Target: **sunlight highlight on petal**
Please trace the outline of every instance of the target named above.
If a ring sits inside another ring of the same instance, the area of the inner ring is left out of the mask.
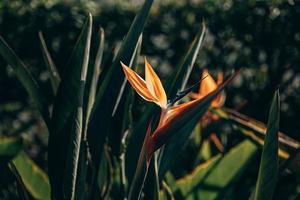
[[[122,67],[126,77],[129,82],[136,92],[144,99],[148,101],[157,102],[157,100],[149,91],[146,85],[146,82],[137,74],[131,69],[127,66],[121,62]]]
[[[159,78],[146,58],[145,59],[145,78],[147,87],[152,95],[158,99],[159,103],[162,108],[166,108],[167,103],[167,99],[165,91]]]

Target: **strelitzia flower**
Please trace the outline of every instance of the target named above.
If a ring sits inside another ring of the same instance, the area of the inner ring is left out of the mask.
[[[151,161],[150,160],[154,152],[167,142],[174,132],[178,130],[184,125],[189,122],[192,117],[201,116],[206,110],[209,106],[211,101],[217,97],[227,84],[231,82],[237,74],[237,72],[223,83],[216,87],[211,90],[205,89],[211,92],[206,92],[206,95],[199,95],[199,97],[189,102],[183,103],[179,105],[174,105],[174,102],[168,104],[166,93],[159,78],[145,57],[145,79],[141,78],[137,73],[121,62],[122,67],[124,71],[126,77],[128,81],[135,90],[141,97],[147,101],[153,102],[161,107],[161,114],[159,123],[157,127],[151,135],[150,133],[152,128],[148,128],[146,136],[144,142],[144,146],[146,146],[146,153],[147,161]],[[149,126],[151,127],[151,122]]]
[[[205,97],[208,94],[216,89],[223,81],[223,73],[221,72],[218,73],[217,81],[215,81],[209,73],[207,69],[204,69],[202,73],[201,82],[199,88],[198,93],[191,93],[190,97],[193,99],[197,99]],[[205,114],[205,116],[199,122],[200,127],[203,127],[210,123],[219,119],[219,117],[215,114],[211,112],[209,112]],[[222,92],[211,102],[211,107],[214,108],[219,108],[223,106],[225,101],[225,94],[226,93]],[[217,135],[218,134],[212,133],[211,133],[209,138],[222,153],[224,149],[220,140]],[[204,79],[202,78],[207,77]]]
[[[202,73],[201,81],[198,93],[191,93],[191,95],[190,95],[192,99],[199,99],[204,97],[208,94],[216,89],[223,81],[223,73],[221,72],[218,73],[217,81],[215,81],[209,73],[207,69],[204,69]],[[225,96],[224,92],[222,92],[212,101],[211,106],[215,108],[218,108],[223,106],[225,101]]]
[[[167,109],[167,98],[166,93],[159,78],[146,58],[145,59],[145,80],[143,79],[131,69],[125,65],[126,64],[121,63],[126,77],[129,82],[131,85],[139,95],[147,101],[153,102],[155,103],[163,109]]]

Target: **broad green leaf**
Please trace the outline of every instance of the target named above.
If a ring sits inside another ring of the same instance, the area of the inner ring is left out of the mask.
[[[22,181],[26,188],[35,200],[36,199],[41,199],[46,200],[51,199],[50,188],[50,186],[47,174],[40,168],[27,156],[25,152],[20,152],[13,160],[12,162],[16,169]]]
[[[101,27],[99,30],[99,43],[94,65],[93,66],[93,73],[91,79],[91,83],[89,89],[87,103],[84,116],[83,133],[80,148],[80,153],[78,167],[78,173],[76,185],[77,197],[79,199],[84,199],[85,193],[85,186],[88,164],[88,152],[87,131],[88,125],[92,108],[94,104],[99,76],[101,72],[101,68],[102,60],[104,50],[105,38],[104,31]]]
[[[39,32],[39,36],[41,48],[42,49],[43,57],[49,73],[50,75],[50,80],[54,96],[55,96],[56,93],[60,82],[61,81],[60,76],[55,65],[53,60],[49,52],[44,38],[42,32]]]
[[[48,108],[48,102],[45,95],[42,90],[41,88],[28,69],[15,53],[8,45],[0,35],[0,53],[5,61],[12,67],[17,77],[27,91],[29,95],[35,103],[43,118],[45,122],[49,129],[50,116]]]
[[[63,188],[68,191],[67,196],[69,198],[73,197],[77,170],[78,158],[80,150],[80,146],[82,129],[82,111],[84,90],[89,58],[92,24],[92,16],[89,14],[76,44],[74,48],[68,65],[60,83],[54,105],[53,111],[52,124],[49,137],[48,152],[48,158],[49,172],[53,198],[59,199],[63,199]]]
[[[269,113],[265,142],[263,148],[261,159],[258,177],[254,197],[255,200],[265,200],[272,199],[273,194],[276,185],[278,172],[278,152],[277,154],[278,146],[278,138],[279,124],[280,102],[279,91],[277,90],[274,95]]]
[[[245,171],[251,162],[255,157],[259,151],[259,147],[255,144],[249,140],[245,140],[233,148],[227,153],[223,156],[220,155],[215,157],[203,164],[201,164],[197,167],[189,174],[182,178],[177,181],[177,190],[172,192],[177,195],[181,195],[185,199],[190,200],[195,199],[201,199],[207,200],[216,199],[224,197],[226,191],[234,182],[238,180]]]
[[[88,130],[88,138],[90,146],[91,152],[96,170],[99,166],[101,154],[105,140],[107,136],[110,125],[110,119],[118,97],[120,88],[124,80],[124,74],[121,67],[120,62],[121,61],[128,65],[130,61],[137,44],[139,38],[143,30],[149,14],[150,9],[152,5],[153,0],[145,0],[144,4],[135,18],[124,40],[120,49],[114,59],[113,62],[105,76],[98,91],[95,103],[95,108],[92,112],[91,118]]]
[[[1,162],[7,162],[11,159],[16,156],[18,152],[22,149],[23,141],[21,137],[0,137],[0,158]]]
[[[169,82],[172,83],[168,87],[168,91],[169,97],[173,98],[173,97],[182,87],[182,91],[186,86],[186,81],[189,77],[200,49],[204,36],[205,31],[205,27],[203,24],[202,30],[200,30],[194,39],[187,52],[183,57],[182,61],[175,70],[175,74],[171,77]],[[146,130],[150,117],[155,114],[159,115],[159,109],[155,106],[151,104],[147,108],[140,120],[137,123],[132,132],[131,140],[129,142],[127,153],[131,156],[127,156],[126,161],[127,167],[127,173],[129,182],[131,182],[138,159],[139,152],[142,146],[144,134]]]

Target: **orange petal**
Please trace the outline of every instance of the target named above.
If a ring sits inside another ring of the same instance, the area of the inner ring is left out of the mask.
[[[206,69],[204,69],[202,75],[202,79],[203,79],[200,86],[199,90],[199,94],[202,96],[205,96],[217,88],[217,84],[208,72],[208,70]]]
[[[203,97],[198,94],[199,93],[192,92],[191,94],[190,92],[190,97],[193,99],[198,99]]]
[[[212,101],[211,106],[215,108],[218,108],[223,106],[225,102],[226,96],[224,92],[222,92]]]
[[[157,100],[149,91],[146,85],[146,82],[137,74],[131,69],[127,66],[121,62],[122,67],[126,77],[129,82],[136,92],[143,98],[148,101],[156,102]]]
[[[186,112],[188,110],[190,110],[197,106],[202,100],[205,97],[210,95],[214,93],[222,87],[223,87],[232,81],[239,72],[238,70],[234,75],[233,75],[227,80],[223,83],[215,88],[215,89],[204,96],[199,97],[199,98],[192,101],[188,102],[175,106],[168,110],[166,116],[165,115],[166,121],[165,119],[164,123],[167,123],[174,118],[179,116]],[[211,106],[215,107],[219,107],[223,105],[220,104],[223,104],[225,100],[225,95],[223,92],[225,91],[220,91],[220,93],[216,96],[214,100],[212,101]],[[211,77],[208,73],[204,76],[207,76],[207,78]]]
[[[217,85],[219,85],[223,82],[224,76],[223,72],[219,72],[218,74],[217,81]]]
[[[218,85],[222,84],[223,80],[223,74],[222,72],[218,73],[217,84],[208,72],[208,70],[206,69],[204,69],[202,75],[202,77],[203,81],[202,81],[199,89],[199,93],[198,98],[202,98],[217,88]],[[211,104],[212,107],[220,107],[224,104],[225,100],[225,95],[223,92],[213,100]],[[195,95],[194,97],[196,97]],[[192,97],[193,99],[193,96]]]
[[[156,97],[157,100],[158,98],[159,103],[158,101],[159,105],[163,108],[166,108],[167,104],[167,99],[165,91],[159,78],[146,58],[145,59],[145,76],[146,84],[148,89],[152,95],[152,96]]]

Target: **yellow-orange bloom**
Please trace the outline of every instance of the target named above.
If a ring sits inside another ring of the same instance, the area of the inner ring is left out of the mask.
[[[206,110],[210,104],[216,107],[221,105],[224,97],[220,96],[221,93],[225,86],[229,84],[234,79],[238,73],[238,71],[224,82],[223,81],[223,74],[219,74],[217,84],[209,74],[207,70],[204,70],[203,77],[199,91],[199,93],[194,93],[193,96],[195,100],[177,105],[167,104],[167,99],[165,91],[159,78],[149,63],[145,58],[145,80],[140,77],[137,73],[121,62],[125,75],[130,84],[141,97],[148,101],[153,102],[160,106],[162,109],[159,123],[151,136],[150,131],[152,130],[148,128],[145,140],[147,148],[147,158],[150,159],[154,151],[161,147],[171,136],[174,131],[178,130],[194,117],[200,117]],[[151,122],[149,126],[151,128]]]
[[[191,97],[194,99],[200,99],[204,97],[208,94],[215,90],[223,81],[223,73],[218,73],[217,83],[213,78],[212,78],[207,69],[204,69],[202,75],[202,80],[199,89],[198,93],[191,93]],[[225,94],[222,92],[212,101],[211,106],[216,108],[220,107],[224,104],[225,100]]]
[[[140,77],[140,76],[127,66],[121,62],[125,75],[127,79],[131,85],[140,96],[146,100],[155,103],[162,108],[165,109],[167,108],[167,99],[165,91],[159,78],[146,58],[145,59],[145,80]]]

